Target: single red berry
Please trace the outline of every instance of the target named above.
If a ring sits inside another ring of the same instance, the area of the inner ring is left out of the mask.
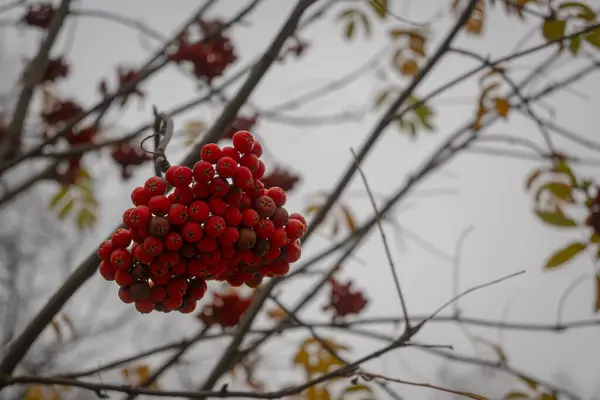
[[[274,212],[272,216],[270,218],[273,222],[276,228],[282,227],[285,226],[288,221],[289,216],[287,211],[285,208],[281,207],[277,207]]]
[[[289,219],[293,219],[298,220],[304,224],[306,228],[308,225],[306,220],[301,214],[297,213],[293,213],[289,215]]]
[[[232,180],[234,185],[244,190],[251,188],[254,182],[251,170],[246,167],[242,166],[237,168],[236,172]]]
[[[207,219],[205,226],[206,235],[216,238],[220,237],[223,233],[226,227],[226,223],[223,217],[214,215]]]
[[[216,165],[216,170],[219,175],[224,178],[233,178],[238,168],[238,164],[233,158],[229,157],[221,157],[218,161]]]
[[[221,246],[222,259],[226,260],[230,260],[233,259],[237,252],[234,246]]]
[[[103,260],[100,264],[98,269],[100,274],[105,280],[109,281],[113,281],[115,278],[116,269],[108,262],[104,261]]]
[[[205,145],[202,147],[200,155],[202,160],[206,161],[212,164],[214,164],[218,161],[221,156],[221,149],[216,143],[210,143]]]
[[[221,245],[226,246],[230,246],[234,245],[237,241],[239,237],[239,230],[234,227],[228,226],[230,227],[226,227],[219,241]]]
[[[203,298],[206,293],[207,289],[208,289],[206,281],[202,279],[194,278],[196,279],[191,279],[188,285],[187,294],[191,299],[195,300],[199,300]]]
[[[120,228],[115,231],[111,237],[111,244],[113,249],[122,248],[127,248],[131,243],[131,237],[129,231],[126,229]]]
[[[161,254],[157,257],[157,261],[165,265],[170,269],[171,268],[179,262],[180,258],[179,254],[175,252],[166,252],[162,254]]]
[[[132,210],[130,214],[130,220],[133,228],[147,228],[150,221],[152,217],[152,213],[148,207],[144,205],[139,205]]]
[[[150,287],[148,282],[137,281],[132,284],[129,288],[131,292],[132,298],[137,301],[140,301],[149,299],[150,293]]]
[[[176,182],[176,171],[178,167],[177,165],[174,165],[169,167],[165,174],[165,179],[168,183],[169,185],[174,186],[173,183]]]
[[[273,222],[267,219],[261,219],[255,227],[254,229],[258,238],[269,239],[274,235],[275,229]]]
[[[171,203],[169,199],[164,195],[159,195],[151,198],[148,204],[148,207],[152,214],[158,216],[162,216],[166,215],[170,207]]]
[[[304,235],[306,231],[306,227],[300,220],[296,219],[289,219],[286,225],[286,229],[289,239],[293,241],[293,240],[300,239]]]
[[[127,286],[131,285],[134,281],[134,277],[128,272],[125,270],[117,270],[115,273],[114,279],[116,283],[120,286]]]
[[[277,262],[271,266],[271,270],[274,276],[282,276],[286,275],[289,271],[291,265],[287,262]]]
[[[204,236],[198,243],[197,247],[200,252],[206,252],[208,253],[212,252],[217,248],[218,244],[215,238],[208,236]]]
[[[166,194],[167,188],[167,184],[166,180],[160,177],[154,176],[147,179],[144,185],[145,190],[153,196],[162,195]]]
[[[221,149],[221,157],[229,157],[235,160],[236,164],[239,164],[241,157],[239,153],[235,148],[230,146],[226,146]]]
[[[197,307],[197,302],[193,300],[189,299],[186,299],[178,310],[180,313],[185,314],[189,314],[193,312],[194,312]]]
[[[154,236],[159,237],[164,237],[169,233],[170,229],[170,224],[167,218],[161,217],[153,217],[150,222],[148,229],[149,233]]]
[[[289,244],[285,246],[284,256],[284,260],[289,263],[291,263],[295,262],[299,260],[301,256],[301,246],[295,241],[289,243]]]
[[[249,153],[250,154],[246,154],[241,158],[240,163],[240,165],[245,167],[247,168],[253,173],[259,168],[259,164],[260,160],[259,159],[256,155]]]
[[[275,203],[277,207],[283,207],[285,204],[287,199],[286,192],[281,188],[277,186],[273,186],[267,190],[266,195],[271,198],[272,198]]]
[[[123,224],[127,226],[129,228],[133,227],[131,219],[131,213],[133,209],[134,208],[130,208],[126,210],[125,210],[122,216],[122,220]]]
[[[252,154],[253,154],[260,158],[262,156],[263,152],[263,148],[261,144],[258,140],[255,140],[254,146],[252,150]]]
[[[175,172],[176,183],[173,187],[179,188],[188,186],[192,183],[193,179],[193,172],[191,168],[184,166],[179,166]]]
[[[151,287],[150,292],[149,300],[156,303],[161,302],[165,299],[166,295],[166,291],[164,286],[160,285],[155,285]]]
[[[242,213],[237,207],[228,207],[224,215],[224,218],[228,226],[236,227],[241,224],[243,218]]]
[[[254,179],[259,179],[263,177],[266,171],[266,167],[263,161],[261,159],[259,162],[259,166],[252,174]]]
[[[175,297],[167,296],[163,302],[164,307],[168,310],[176,310],[182,305],[183,301],[182,297]]]
[[[266,194],[266,190],[264,185],[261,180],[255,179],[252,186],[246,190],[247,194],[253,199],[255,199]]]
[[[139,301],[135,301],[135,307],[137,311],[143,314],[147,314],[151,313],[154,309],[154,303],[149,300],[137,300]]]
[[[118,291],[118,296],[123,303],[129,304],[134,302],[133,297],[132,299],[131,293],[128,287],[120,287]]]
[[[240,207],[239,205],[240,210],[244,211],[252,206],[252,200],[248,194],[244,192],[240,201]]]
[[[117,248],[112,252],[110,260],[111,265],[116,269],[121,270],[126,270],[131,267],[133,262],[133,258],[131,254],[128,250],[121,248]]]
[[[164,246],[167,250],[172,251],[179,251],[183,245],[183,239],[181,235],[179,233],[175,232],[169,232],[165,237],[164,242]]]
[[[97,254],[99,258],[103,261],[107,261],[108,262],[110,261],[110,257],[114,249],[112,245],[112,241],[110,240],[104,240],[100,245],[97,251]]]
[[[216,177],[210,182],[209,186],[211,194],[216,197],[223,197],[227,195],[231,190],[230,185],[224,178],[220,177]]]
[[[184,275],[186,272],[187,265],[188,263],[185,258],[180,257],[179,261],[174,265],[171,268],[171,273],[175,276]]]
[[[242,225],[248,228],[252,228],[259,222],[261,218],[259,214],[256,210],[250,208],[245,210],[242,213]]]
[[[151,278],[152,282],[157,285],[161,285],[163,286],[167,284],[170,280],[171,279],[170,275],[166,273],[162,275],[160,275],[152,273]],[[151,264],[151,268],[152,270],[152,266]]]
[[[241,250],[247,250],[252,249],[255,245],[257,241],[257,235],[255,231],[251,229],[245,228],[241,228],[239,231],[239,237],[236,246]]]
[[[174,190],[170,197],[173,203],[178,204],[189,205],[193,201],[195,196],[194,191],[191,187],[187,186],[179,187]]]
[[[192,259],[187,263],[185,272],[187,277],[200,277],[204,276],[205,270],[205,266],[200,260],[196,259]]]
[[[181,235],[187,242],[192,243],[198,242],[202,237],[204,232],[201,224],[197,222],[191,221],[187,221],[181,229]]]
[[[169,296],[175,298],[180,298],[184,296],[187,289],[187,282],[185,278],[177,277],[172,279],[167,286],[166,291]]]
[[[196,200],[189,205],[188,210],[188,214],[191,219],[197,222],[204,222],[209,217],[210,213],[210,208],[208,204],[204,201],[200,200]]]
[[[201,260],[207,267],[213,265],[217,264],[221,259],[221,253],[219,249],[216,249],[214,252],[210,253],[202,253],[201,256]]]
[[[240,152],[240,153],[245,154],[249,153],[253,150],[255,143],[255,139],[253,135],[248,131],[240,130],[235,133],[232,137],[233,144],[234,148]]]
[[[164,251],[164,248],[163,241],[158,238],[153,236],[148,236],[144,241],[142,245],[144,250],[149,254],[155,256],[159,255],[160,254]]]
[[[207,271],[211,276],[215,277],[219,277],[223,275],[228,269],[229,268],[229,264],[228,262],[224,260],[220,260],[220,261],[211,265],[207,266]]]
[[[152,262],[149,267],[152,276],[161,277],[167,276],[168,278],[169,267],[163,263],[157,260],[153,262]],[[160,283],[155,281],[156,284]],[[154,282],[154,278],[152,278],[153,280]]]
[[[267,253],[264,256],[264,260],[272,262],[278,259],[281,255],[281,249],[277,247],[271,246]]]
[[[149,201],[152,196],[152,194],[147,191],[144,187],[137,187],[132,191],[131,195],[131,199],[133,204],[137,206],[142,205],[147,205]]]
[[[193,177],[197,182],[206,183],[210,182],[213,178],[215,174],[215,171],[213,166],[210,162],[206,161],[198,161],[193,167]]]
[[[138,245],[133,247],[132,252],[133,257],[140,263],[148,265],[154,261],[155,258],[156,257],[145,250],[143,245]]]
[[[282,227],[278,228],[276,228],[274,233],[271,239],[270,240],[271,245],[279,248],[283,247],[289,243],[289,239],[287,235],[286,229]]]
[[[174,204],[171,205],[168,213],[167,218],[170,224],[175,225],[180,225],[185,223],[188,219],[188,209],[185,205],[181,204]]]
[[[209,184],[208,182],[195,182],[192,187],[192,191],[194,194],[195,199],[201,199],[203,200],[208,198],[211,194]]]
[[[275,211],[276,207],[277,207],[275,201],[271,197],[267,196],[261,196],[256,199],[254,204],[254,208],[262,218],[268,218],[272,216]]]
[[[213,197],[208,200],[208,203],[211,213],[215,215],[223,216],[227,210],[229,206],[222,198],[217,197]]]

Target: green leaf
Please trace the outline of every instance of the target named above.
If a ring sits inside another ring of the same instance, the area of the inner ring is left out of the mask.
[[[545,38],[549,41],[553,41],[558,40],[564,37],[566,26],[566,21],[562,20],[546,20],[542,26],[542,33]]]
[[[538,398],[537,400],[557,400],[556,396],[551,394],[546,393],[542,393]]]
[[[361,384],[357,384],[355,385],[351,385],[344,388],[343,393],[348,393],[365,392],[372,393],[372,389],[369,387],[365,385]]]
[[[576,227],[577,223],[571,219],[565,216],[558,212],[548,212],[539,210],[535,210],[535,212],[541,220],[551,225],[559,226],[564,227]]]
[[[355,28],[355,21],[351,21],[346,25],[345,32],[345,37],[349,39],[350,39],[354,36]]]
[[[67,216],[73,208],[75,203],[73,199],[70,199],[65,206],[62,207],[58,214],[58,218],[62,220],[63,219],[67,217]]]
[[[533,380],[532,379],[525,376],[519,376],[519,377],[526,385],[535,390],[537,388],[538,384],[538,383]]]
[[[577,55],[581,45],[581,38],[580,36],[576,36],[572,38],[569,44],[569,48],[571,52],[573,55]]]
[[[511,391],[502,398],[506,400],[511,399],[519,399],[528,398],[530,397],[526,394],[522,392],[518,391]]]
[[[552,269],[560,266],[566,263],[585,250],[587,246],[586,244],[579,242],[574,242],[552,254],[546,262],[545,267],[547,269]]]
[[[377,108],[384,104],[389,97],[389,96],[391,92],[389,90],[385,90],[381,92],[380,93],[377,97],[375,103],[375,108]]]
[[[388,8],[388,0],[370,0],[370,5],[373,10],[377,13],[377,15],[383,19],[387,16]]]
[[[551,182],[547,184],[546,183],[545,188],[556,197],[562,200],[567,201],[572,201],[573,197],[572,196],[572,187],[567,184],[559,182]]]
[[[590,33],[589,33],[584,36],[584,40],[588,42],[590,44],[595,47],[600,48],[600,29],[595,29],[595,30]]]
[[[350,8],[343,11],[337,16],[338,20],[345,19],[346,19],[354,15],[358,10],[354,8]]]
[[[61,200],[67,196],[69,191],[70,187],[69,185],[62,185],[61,188],[58,193],[55,194],[50,201],[49,206],[50,209],[53,209]]]
[[[596,294],[595,305],[594,309],[596,313],[600,312],[600,275],[597,275],[595,280],[596,282]]]

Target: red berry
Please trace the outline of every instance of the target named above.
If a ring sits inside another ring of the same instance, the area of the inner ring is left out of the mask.
[[[267,219],[261,219],[255,227],[254,229],[258,238],[269,239],[274,235],[275,229],[273,222]]]
[[[214,164],[218,161],[221,156],[221,150],[218,145],[213,143],[210,143],[203,146],[200,153],[202,160],[206,161],[212,164]]]
[[[152,213],[148,207],[144,205],[137,206],[131,211],[130,216],[132,227],[137,228],[144,228],[148,227],[148,225],[152,217]]]
[[[164,237],[169,233],[170,229],[170,224],[167,218],[161,217],[153,217],[150,222],[148,229],[149,233],[154,236],[160,237]]]
[[[221,177],[217,177],[212,180],[209,185],[210,191],[213,196],[218,197],[224,197],[229,193],[231,189],[229,183],[225,179]]]
[[[204,275],[205,267],[203,263],[200,260],[196,259],[192,259],[187,263],[186,268],[186,275],[189,277],[201,277]]]
[[[109,281],[113,281],[115,278],[116,269],[108,262],[104,261],[102,261],[99,266],[99,272],[102,277],[106,280]]]
[[[197,247],[200,252],[205,252],[209,253],[212,252],[217,248],[218,244],[215,238],[208,236],[204,236],[198,243]]]
[[[288,217],[288,213],[286,209],[282,207],[277,207],[274,212],[272,216],[270,218],[273,222],[277,228],[285,226],[288,221],[289,215]]]
[[[239,237],[239,233],[238,229],[228,226],[230,227],[226,227],[221,237],[220,238],[220,244],[224,246],[230,246],[234,245],[237,241]]]
[[[120,228],[115,231],[111,237],[111,244],[114,249],[121,248],[127,248],[131,243],[131,237],[129,231],[126,229]]]
[[[199,161],[194,165],[193,170],[193,177],[197,182],[206,183],[210,182],[213,178],[215,174],[215,171],[212,164],[207,161]]]
[[[169,267],[163,263],[157,260],[150,264],[149,268],[152,275],[152,276],[161,277],[169,277],[168,273],[169,271]],[[155,281],[156,284],[160,283]],[[154,277],[153,280],[154,282]]]
[[[194,312],[197,307],[197,302],[189,299],[187,299],[178,310],[180,313],[185,314],[190,314],[190,313]]]
[[[167,296],[163,302],[164,307],[169,310],[175,310],[177,309],[182,305],[183,301],[182,297],[173,297]]]
[[[187,291],[187,295],[194,300],[199,300],[203,298],[207,290],[207,285],[205,280],[198,278],[190,280]]]
[[[284,259],[286,262],[291,263],[295,262],[299,260],[301,256],[301,247],[298,243],[294,241],[285,246]]]
[[[151,278],[152,282],[157,285],[165,285],[170,281],[171,277],[167,274],[160,275],[152,273]],[[151,268],[152,270],[152,266],[151,264]]]
[[[200,200],[196,200],[189,205],[188,209],[188,213],[191,219],[198,222],[203,222],[209,217],[210,213],[210,208],[208,204],[204,201]]]
[[[148,283],[139,281],[138,282],[134,282],[130,287],[131,294],[133,299],[137,301],[147,300],[149,298],[150,294],[150,287]]]
[[[196,199],[204,199],[208,198],[211,194],[210,190],[209,183],[199,182],[197,182],[193,184],[192,188],[192,192],[193,192]]]
[[[152,194],[147,191],[144,187],[137,187],[132,191],[131,195],[131,199],[133,204],[137,206],[142,205],[147,205],[149,200],[152,196]]]
[[[256,232],[250,229],[245,228],[241,228],[239,231],[239,237],[236,246],[241,250],[248,250],[254,247],[257,241],[257,237]]]
[[[224,215],[224,218],[228,226],[236,227],[241,224],[243,218],[242,216],[242,212],[236,207],[228,207]]]
[[[230,260],[231,259],[236,255],[236,251],[235,247],[231,246],[221,246],[222,259]]]
[[[254,179],[259,179],[263,177],[266,171],[266,167],[263,161],[261,159],[259,162],[259,166],[252,174]]]
[[[288,262],[277,262],[271,266],[271,270],[274,276],[283,276],[287,274],[289,272],[290,266]]]
[[[164,195],[167,190],[167,182],[161,177],[154,176],[147,179],[144,185],[145,190],[153,196],[160,195]]]
[[[221,157],[218,161],[216,165],[216,170],[219,175],[224,178],[232,178],[235,174],[238,168],[238,164],[233,158],[229,157]]]
[[[167,286],[166,290],[168,295],[173,298],[182,298],[185,293],[187,289],[187,282],[185,278],[177,277],[172,279]]]
[[[158,238],[152,236],[148,236],[144,241],[142,245],[144,250],[149,254],[155,256],[159,255],[160,254],[164,251],[164,246],[162,241]]]
[[[174,190],[170,197],[173,203],[179,204],[188,205],[193,201],[195,196],[194,191],[191,187],[187,186],[179,187]]]
[[[269,188],[266,193],[267,196],[273,199],[277,207],[282,207],[285,205],[286,201],[287,198],[286,193],[283,189],[277,186],[276,186]]]
[[[173,182],[168,182],[173,186],[177,188],[188,186],[192,183],[193,179],[193,173],[191,169],[185,166],[176,166],[172,176]]]
[[[252,186],[246,190],[247,194],[253,199],[255,199],[266,194],[266,190],[263,183],[259,180],[255,179]]]
[[[298,220],[304,224],[306,228],[308,225],[306,220],[301,214],[297,213],[293,213],[289,215],[289,219],[293,219]]]
[[[239,208],[243,211],[251,207],[252,203],[252,199],[250,197],[247,193],[243,193],[242,197],[240,201],[240,205]]]
[[[306,231],[306,227],[300,220],[296,219],[290,219],[287,223],[286,228],[287,234],[290,240],[294,240],[299,239],[304,235]]]
[[[236,164],[239,164],[241,158],[239,153],[235,148],[230,146],[226,146],[221,149],[221,157],[229,157],[235,160]]]
[[[131,293],[128,287],[120,287],[118,291],[118,296],[123,303],[129,304],[134,302],[133,297],[132,299]]]
[[[214,265],[220,261],[221,259],[221,253],[218,249],[211,253],[202,253],[201,256],[201,260],[205,265],[209,266]]]
[[[149,253],[145,250],[143,245],[138,245],[133,247],[132,252],[133,257],[140,263],[148,265],[154,261],[155,256]]]
[[[176,276],[185,274],[188,262],[183,258],[180,257],[179,261],[171,267],[171,273]]]
[[[150,293],[149,300],[153,302],[161,302],[165,299],[166,295],[166,291],[164,286],[160,285],[155,285],[150,288]]]
[[[116,269],[121,270],[126,270],[131,267],[133,262],[133,258],[131,254],[128,250],[121,248],[117,248],[112,252],[110,260],[111,265]]]
[[[236,172],[232,180],[234,185],[244,190],[246,190],[252,186],[254,182],[251,170],[246,167],[242,166],[237,168]]]
[[[241,159],[240,161],[240,165],[246,167],[253,173],[259,168],[259,165],[260,161],[256,155],[249,153],[250,154],[245,154]]]
[[[170,207],[171,203],[169,199],[164,195],[159,195],[151,198],[148,204],[148,207],[151,213],[157,216],[162,216],[166,215]]]
[[[112,245],[112,241],[110,240],[106,240],[101,243],[101,244],[98,249],[97,252],[98,257],[103,261],[107,261],[107,263],[110,259],[111,254],[114,249]]]
[[[247,209],[242,212],[242,225],[248,228],[252,228],[259,222],[261,218],[257,211],[253,209]]]
[[[183,245],[183,239],[181,235],[179,233],[175,232],[169,232],[165,237],[164,242],[164,246],[167,250],[172,251],[176,251],[180,250]]]
[[[193,221],[187,221],[183,226],[181,230],[181,235],[187,242],[192,243],[198,242],[202,238],[203,234],[203,229],[201,224]]]
[[[208,218],[205,224],[205,230],[207,235],[216,238],[220,237],[223,233],[226,227],[226,223],[223,217],[214,215]]]
[[[289,239],[285,228],[281,227],[280,228],[276,228],[274,233],[270,241],[271,245],[279,248],[283,247],[289,243]]]
[[[135,301],[135,307],[137,311],[143,314],[147,314],[152,312],[154,309],[154,304],[149,300],[138,300],[140,301]]]
[[[253,150],[255,143],[255,139],[253,135],[248,131],[240,130],[235,133],[232,137],[233,145],[240,153],[245,154],[249,153]]]
[[[277,247],[272,246],[264,256],[264,260],[272,262],[278,259],[281,255],[281,249]]]
[[[179,262],[180,258],[179,254],[175,252],[168,252],[161,254],[157,257],[157,261],[162,264],[166,266],[170,269],[171,268]]]
[[[267,218],[272,216],[275,211],[276,207],[275,201],[269,196],[259,196],[255,201],[254,206],[255,209],[262,218]]]
[[[186,206],[182,204],[174,204],[170,206],[167,218],[170,224],[176,225],[180,225],[185,223],[188,219],[188,210]]]
[[[127,226],[129,228],[133,227],[132,226],[131,218],[130,218],[133,208],[128,208],[130,209],[125,210],[122,216],[122,220],[123,224]]]
[[[223,216],[227,210],[229,206],[222,198],[215,197],[208,199],[208,203],[211,213],[215,215]]]
[[[134,281],[134,277],[128,272],[125,270],[117,270],[115,273],[114,279],[116,283],[120,286],[127,286],[131,285]]]

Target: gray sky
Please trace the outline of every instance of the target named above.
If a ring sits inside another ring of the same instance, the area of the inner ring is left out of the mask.
[[[411,198],[396,209],[396,220],[406,232],[399,247],[394,230],[387,230],[410,312],[421,315],[432,311],[452,296],[452,259],[460,234],[471,224],[474,230],[464,243],[460,265],[461,290],[524,269],[527,274],[465,297],[459,304],[466,315],[507,320],[554,323],[560,295],[579,276],[593,273],[595,267],[590,256],[583,256],[556,272],[543,272],[542,264],[550,252],[581,236],[581,232],[555,230],[539,222],[532,212],[532,197],[523,190],[527,174],[540,163],[465,153],[422,183]],[[369,111],[365,116],[338,124],[299,126],[265,120],[255,129],[279,162],[302,175],[302,183],[290,198],[288,209],[301,211],[311,200],[310,193],[331,188],[351,160],[350,148],[359,148],[380,114],[370,110],[377,93],[386,86],[371,72],[343,90],[304,106],[289,116],[310,117]],[[365,40],[360,29],[357,40],[348,44],[342,37],[342,25],[334,21],[340,6],[300,36],[311,44],[306,57],[275,65],[252,96],[252,102],[265,110],[357,68],[389,43],[385,28],[375,25],[373,38]],[[116,64],[139,66],[160,43],[143,39],[133,29],[97,18],[84,17],[70,20],[57,48],[66,49],[73,69],[69,79],[56,86],[58,93],[90,105],[98,100],[97,85],[101,78],[109,77],[114,85]],[[472,330],[500,343],[514,366],[559,385],[561,375],[568,375],[570,388],[587,399],[596,392],[600,345],[597,327],[556,334]],[[436,113],[436,133],[421,133],[416,141],[390,127],[366,161],[364,170],[375,193],[391,194],[454,129],[472,117],[474,102],[479,93],[476,79],[450,89],[430,104]],[[343,277],[350,278],[369,295],[370,304],[364,316],[395,316],[401,313],[379,234],[371,236],[344,268]],[[116,125],[105,134],[115,137],[149,121],[152,104],[165,111],[199,95],[198,86],[172,66],[142,85],[147,99],[131,102],[124,113],[113,113],[108,120]],[[120,335],[119,345],[111,340],[84,363],[92,367],[123,353],[132,353],[171,338],[192,333],[197,325],[191,316],[153,314],[136,317]],[[549,119],[547,108],[551,109],[558,123],[590,139],[596,138],[600,84],[597,74],[579,81],[572,91],[551,96],[538,111]],[[77,10],[105,10],[141,20],[168,37],[199,4],[190,0],[79,0]],[[244,25],[234,28],[231,35],[240,59],[228,74],[246,66],[269,43],[295,2],[265,0]],[[117,168],[89,157],[99,174],[114,174],[98,183],[102,207],[99,226],[81,247],[81,260],[116,223],[129,203],[129,192],[151,173],[150,165],[137,170],[131,181],[123,182],[116,178]],[[529,17],[527,24],[507,17],[500,6],[487,18],[484,38],[459,37],[456,46],[496,57],[509,53],[520,39],[539,24]],[[416,350],[400,350],[365,365],[366,370],[404,379],[450,385],[437,375],[441,361]],[[291,372],[289,350],[309,333],[302,331],[264,347],[265,367],[262,373],[275,384],[301,380],[301,374]],[[90,293],[104,293],[99,316],[115,316],[128,308],[116,299],[116,289],[96,275],[68,305],[70,315],[81,316],[96,311],[89,308]],[[459,353],[474,353],[470,343],[456,325],[432,323],[417,338],[421,343],[452,344]],[[415,93],[422,96],[476,64],[470,60],[448,54]],[[439,9],[448,10],[450,0],[392,1],[394,12],[414,21],[425,21]],[[10,28],[2,30],[2,44],[10,59],[23,59],[35,50],[36,34]],[[581,284],[570,296],[563,313],[565,320],[592,317],[593,280]],[[510,134],[544,144],[534,123],[515,113],[509,121],[496,124],[484,134]],[[355,179],[343,199],[362,221],[372,214],[360,180]],[[552,72],[538,79],[535,90],[583,65],[566,55]],[[193,378],[198,381],[218,355],[214,346],[200,345],[193,353],[200,364]],[[499,390],[487,387],[478,378],[462,387],[484,395],[497,396],[520,385],[508,378]],[[221,109],[204,107],[175,119],[181,129],[189,119],[211,123]],[[311,282],[304,278],[282,288],[282,299],[291,306]],[[339,341],[352,345],[356,358],[377,348],[380,343],[340,335]],[[451,398],[425,389],[391,385],[407,398]],[[247,2],[221,0],[210,14],[226,19]],[[453,20],[447,17],[435,24],[427,51],[431,54]],[[330,244],[326,225],[303,253],[306,258]],[[517,81],[550,52],[520,60],[514,74]],[[590,150],[556,139],[557,146],[580,157],[594,157]],[[410,238],[417,235],[448,256],[432,254]],[[321,300],[302,315],[307,319],[321,318]],[[182,144],[170,150],[171,162],[177,162],[187,150]],[[452,189],[454,193],[435,196],[415,195],[429,189]],[[160,381],[167,387],[181,385],[173,372]],[[58,281],[44,278],[48,295],[55,290]],[[580,168],[576,171],[598,178],[598,169]],[[473,377],[472,370],[452,367],[451,372]],[[524,48],[540,42],[542,36],[535,32]],[[390,73],[390,81],[399,86],[408,84]],[[394,332],[390,326],[377,326],[377,332]],[[120,379],[114,374],[105,374],[103,380]],[[381,61],[389,72],[389,54]],[[599,0],[586,0],[592,6],[600,6]]]

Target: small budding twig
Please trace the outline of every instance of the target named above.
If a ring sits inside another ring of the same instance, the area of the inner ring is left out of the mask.
[[[161,173],[165,173],[171,166],[165,154],[166,149],[172,138],[174,130],[174,124],[172,118],[165,113],[158,112],[157,108],[154,105],[153,110],[155,119],[153,127],[154,129],[154,133],[143,140],[140,145],[143,151],[153,155],[157,176]],[[143,148],[144,141],[153,138],[155,147],[154,151],[149,151]]]

